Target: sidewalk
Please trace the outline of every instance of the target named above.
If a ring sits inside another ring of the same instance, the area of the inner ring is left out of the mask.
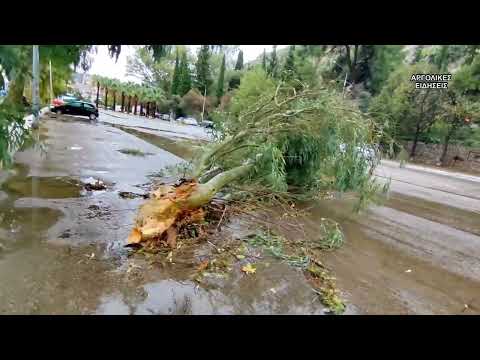
[[[467,180],[475,182],[480,182],[480,177],[478,176],[452,171],[443,170],[425,166],[417,165],[406,163],[403,168],[414,170],[421,171],[433,174],[441,175],[445,176],[454,177],[460,179]],[[400,163],[395,161],[389,160],[381,160],[381,164],[385,166],[396,167],[400,167]]]
[[[202,127],[183,124],[176,122],[172,122],[163,120],[143,117],[136,115],[100,109],[99,112],[100,114],[99,121],[116,125],[120,125],[130,127],[142,128],[152,130],[168,133],[167,135],[197,140],[202,140],[211,141],[212,137],[206,129]]]

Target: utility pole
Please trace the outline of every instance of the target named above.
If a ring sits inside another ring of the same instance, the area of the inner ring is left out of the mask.
[[[32,98],[34,121],[31,127],[37,128],[39,119],[39,109],[40,105],[39,96],[39,45],[33,45],[33,56],[32,63],[33,61],[32,68],[33,75],[32,82]]]
[[[53,101],[53,86],[52,75],[52,71],[51,60],[49,60],[49,64],[50,78],[50,105]]]

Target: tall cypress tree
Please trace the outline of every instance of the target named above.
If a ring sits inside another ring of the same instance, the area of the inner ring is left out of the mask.
[[[288,54],[286,59],[284,65],[282,72],[282,79],[285,80],[290,80],[294,77],[295,71],[295,61],[294,57],[295,45],[291,45],[289,48]]]
[[[265,72],[267,72],[266,61],[266,50],[264,49],[262,60],[262,67]]]
[[[191,88],[191,77],[190,70],[188,65],[188,61],[186,52],[183,52],[181,60],[179,66],[179,77],[178,94],[181,96],[185,95]]]
[[[235,70],[242,70],[243,68],[243,52],[241,49],[238,54],[237,61],[235,66]]]
[[[276,78],[277,77],[278,69],[278,62],[276,52],[276,45],[273,45],[273,49],[269,61],[267,72],[272,78]]]
[[[217,86],[217,90],[216,95],[219,100],[224,94],[224,85],[225,65],[225,54],[224,54],[221,65],[220,70]]]
[[[175,64],[172,82],[171,89],[171,94],[173,95],[178,94],[179,82],[179,55],[178,50],[177,48]]]
[[[196,69],[195,85],[203,96],[205,89],[208,95],[212,82],[210,64],[209,65],[210,55],[209,45],[202,45],[197,56]]]

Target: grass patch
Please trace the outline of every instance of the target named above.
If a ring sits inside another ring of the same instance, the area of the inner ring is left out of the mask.
[[[126,148],[128,149],[123,149],[117,150],[120,152],[127,155],[138,156],[143,157],[147,155],[154,155],[151,153],[145,153],[140,150],[136,149],[130,149]]]

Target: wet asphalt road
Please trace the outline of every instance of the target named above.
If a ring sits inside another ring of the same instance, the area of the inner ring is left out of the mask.
[[[143,193],[142,185],[150,181],[148,176],[166,166],[180,162],[181,158],[125,131],[104,123],[91,123],[86,119],[63,116],[61,118],[43,119],[39,132],[43,149],[27,149],[16,154],[13,174],[3,173],[0,195],[0,314],[321,314],[325,309],[300,273],[284,264],[258,265],[258,276],[248,278],[240,271],[241,263],[232,264],[237,267],[228,276],[217,273],[204,274],[208,288],[191,281],[192,272],[205,254],[211,254],[212,248],[208,243],[198,247],[198,254],[188,258],[189,266],[174,263],[166,266],[154,265],[145,257],[128,257],[124,246],[142,198],[124,199],[119,196],[120,191]],[[81,182],[90,176],[107,183],[107,190],[86,193]],[[142,157],[121,153],[122,148],[139,150],[148,155]],[[169,141],[165,144],[180,156],[182,148]]]
[[[296,314],[321,313],[322,309],[300,275],[280,263],[258,271],[254,279],[237,276],[227,282],[218,278],[221,286],[209,291],[202,290],[181,274],[144,266],[139,277],[127,276],[125,269],[133,265],[125,257],[122,249],[141,199],[119,199],[118,191],[142,192],[140,185],[146,183],[151,172],[180,161],[181,149],[167,144],[177,156],[107,123],[135,127],[139,130],[156,123],[146,119],[115,119],[96,124],[67,117],[43,121],[40,133],[46,150],[28,149],[16,155],[16,178],[2,186],[0,241],[0,313],[38,314],[91,313],[149,314],[189,313]],[[390,197],[384,205],[372,207],[361,215],[352,215],[350,200],[328,201],[317,203],[305,223],[306,231],[318,232],[318,218],[331,216],[339,222],[346,236],[346,243],[341,249],[324,255],[323,261],[333,270],[339,287],[349,304],[348,313],[377,314],[480,314],[480,178],[430,171],[412,166],[401,168],[390,162],[383,162],[376,173],[380,181],[392,177]],[[80,181],[87,177],[99,178],[108,184],[109,191],[85,195]],[[178,130],[159,122],[151,131],[171,134]],[[150,155],[140,158],[117,151],[125,148],[137,149]],[[181,126],[182,137],[195,137],[190,128]]]

